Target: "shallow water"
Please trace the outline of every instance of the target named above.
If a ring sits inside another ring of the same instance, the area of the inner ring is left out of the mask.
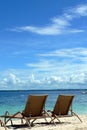
[[[0,91],[0,115],[4,114],[6,112],[4,111],[9,111],[10,113],[14,113],[18,111],[22,111],[23,110],[26,103],[27,98],[29,94],[48,94],[48,97],[46,103],[46,109],[53,109],[54,106],[57,98],[59,94],[74,94],[75,96],[73,103],[73,110],[78,114],[87,114],[87,94],[85,94],[87,93],[83,94],[81,93],[85,91],[86,92],[87,92],[87,90],[81,90],[83,89],[77,90],[70,89],[66,90],[61,90],[62,89],[58,90],[28,90],[12,91]]]

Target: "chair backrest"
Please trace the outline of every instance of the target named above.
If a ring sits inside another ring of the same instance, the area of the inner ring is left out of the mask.
[[[45,106],[46,99],[48,95],[29,95],[28,98],[27,102],[25,106],[25,108],[23,112],[23,115],[27,117],[29,116],[33,116],[31,117],[36,116],[41,116],[42,114],[42,112]]]
[[[68,115],[69,110],[72,104],[72,103],[74,96],[75,95],[59,95],[56,102],[53,112],[54,114],[59,115]]]

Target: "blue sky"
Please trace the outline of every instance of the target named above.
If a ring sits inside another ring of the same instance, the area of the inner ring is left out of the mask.
[[[11,90],[20,89],[51,89],[66,88],[64,89],[71,88],[87,88],[87,0],[48,0],[1,0],[0,3],[0,60],[1,58],[0,67],[0,90],[6,90],[13,89]]]

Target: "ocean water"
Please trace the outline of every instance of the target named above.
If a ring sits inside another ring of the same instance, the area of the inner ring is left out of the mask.
[[[28,95],[31,94],[48,94],[48,97],[46,103],[46,108],[47,110],[50,109],[52,110],[54,106],[56,101],[59,94],[74,94],[75,96],[74,100],[73,101],[73,108],[74,112],[76,112],[78,114],[87,114],[87,94],[87,90],[77,89],[78,90],[69,89],[71,90],[67,89],[69,90],[64,90],[58,89],[60,90],[28,90],[12,91],[0,91],[0,115],[2,115],[7,111],[8,111],[13,114],[14,113],[20,111],[22,111],[24,109],[27,99]],[[86,92],[85,94],[82,94],[82,92]]]

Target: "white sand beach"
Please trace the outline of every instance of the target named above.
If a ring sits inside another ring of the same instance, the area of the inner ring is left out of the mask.
[[[80,118],[82,119],[82,123],[77,119],[79,118],[77,118],[73,116],[74,117],[69,117],[61,118],[62,123],[57,123],[56,125],[52,124],[48,124],[42,123],[40,123],[45,121],[41,119],[40,119],[36,121],[33,127],[31,127],[31,130],[87,130],[87,115],[81,115]],[[18,120],[14,121],[14,124],[17,124],[13,126],[15,127],[13,127],[9,124],[8,123],[7,130],[26,130],[30,129],[26,126],[24,126],[20,125],[20,121]],[[0,130],[4,130],[4,128],[2,127],[0,127]]]

